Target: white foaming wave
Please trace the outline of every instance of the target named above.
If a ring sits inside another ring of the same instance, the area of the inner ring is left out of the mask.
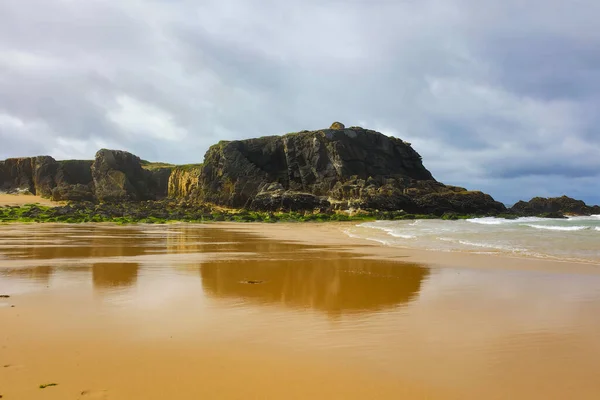
[[[397,238],[409,239],[413,239],[417,236],[408,234],[403,234],[397,233],[392,230],[385,230],[387,234]]]
[[[572,216],[567,218],[567,220],[572,221],[597,221],[600,219],[600,215],[591,215],[587,216]]]
[[[392,244],[388,241],[380,239],[368,237],[366,237],[352,233],[350,230],[344,230],[343,232],[348,236],[352,238],[362,239],[365,240],[374,241],[388,246]],[[356,225],[359,226],[361,225]]]
[[[525,224],[525,226],[531,227],[537,229],[547,230],[560,231],[575,231],[588,230],[592,227],[586,226],[563,226],[543,225],[529,224]]]
[[[412,239],[416,237],[415,235],[407,234],[405,234],[397,232],[395,228],[391,228],[383,226],[378,226],[373,223],[364,223],[357,226],[363,227],[380,230],[385,232],[389,235],[398,238],[408,239]]]
[[[509,223],[511,220],[504,219],[492,217],[485,217],[481,218],[474,218],[465,220],[468,222],[486,225],[499,225]]]
[[[500,250],[511,252],[526,252],[527,249],[509,246],[498,244],[486,242],[477,242],[460,239],[455,238],[443,237],[437,237],[438,240],[459,244],[467,246]]]
[[[472,223],[487,225],[496,225],[513,224],[527,222],[539,222],[551,220],[547,218],[533,217],[521,217],[514,219],[510,219],[491,217],[482,217],[480,218],[474,218],[468,219],[465,221]]]
[[[599,231],[600,231],[600,227],[595,227],[594,230]]]
[[[474,242],[463,240],[461,240],[457,241],[461,244],[471,246],[485,248],[500,250],[502,250],[512,252],[524,252],[527,250],[522,248],[521,248],[502,245],[490,243],[482,242]]]

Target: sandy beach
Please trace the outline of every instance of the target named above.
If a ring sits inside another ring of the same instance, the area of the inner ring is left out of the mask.
[[[392,248],[344,235],[348,223],[306,224],[183,224],[115,226],[108,224],[59,225],[55,224],[0,225],[0,294],[11,297],[0,298],[0,392],[4,399],[210,399],[365,399],[596,399],[600,390],[595,374],[600,367],[599,327],[600,279],[593,266],[491,256],[438,253]]]
[[[56,206],[61,204],[61,202],[54,202],[48,199],[43,198],[40,196],[28,195],[24,195],[4,194],[0,193],[0,206],[18,206],[28,204],[38,204],[46,206]]]

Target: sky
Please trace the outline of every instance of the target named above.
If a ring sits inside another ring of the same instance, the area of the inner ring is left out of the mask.
[[[508,204],[535,196],[567,195],[600,204],[600,0],[295,0],[1,0],[0,5],[0,159],[45,154],[60,159],[91,158],[100,147],[128,150],[144,159],[177,163],[200,163],[209,146],[221,140],[231,140],[329,127],[333,121],[372,129],[410,141],[438,181],[485,192]]]

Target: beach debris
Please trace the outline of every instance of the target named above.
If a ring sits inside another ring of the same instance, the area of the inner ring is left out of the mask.
[[[83,397],[93,399],[107,399],[107,390],[85,390],[80,393],[81,397]]]
[[[247,284],[261,284],[265,282],[266,281],[260,280],[245,280],[240,282],[240,283]]]
[[[49,383],[47,384],[43,384],[39,385],[40,390],[41,389],[44,389],[48,387],[56,386],[59,384],[55,383]]]
[[[10,295],[8,295],[2,294],[1,296],[0,294],[0,298],[10,298]]]

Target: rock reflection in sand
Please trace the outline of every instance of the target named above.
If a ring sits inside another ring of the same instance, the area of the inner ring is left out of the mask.
[[[51,274],[57,273],[56,284],[62,279],[77,280],[91,280],[94,288],[101,293],[111,295],[114,288],[125,289],[138,285],[138,275],[142,273],[150,279],[162,279],[166,282],[181,272],[192,274],[199,272],[202,280],[201,288],[205,294],[214,299],[239,298],[257,304],[276,304],[297,308],[312,308],[332,315],[375,311],[403,304],[418,294],[422,280],[428,275],[428,270],[417,265],[365,260],[352,255],[317,247],[291,243],[279,243],[259,238],[245,233],[182,224],[158,227],[93,225],[63,226],[46,225],[11,228],[0,243],[0,250],[6,257],[4,263],[10,266],[0,271],[3,277],[51,284]],[[53,266],[24,267],[20,264],[36,261],[54,262]],[[241,285],[240,281],[262,281],[262,285]],[[231,254],[249,254],[241,259],[231,259]],[[208,254],[217,254],[208,261],[201,257]],[[16,247],[10,247],[15,243],[22,243]]]
[[[285,306],[311,308],[324,311],[332,315],[355,312],[375,311],[409,302],[419,291],[421,283],[428,274],[427,269],[415,265],[357,259],[348,257],[328,257],[326,253],[314,253],[310,259],[282,260],[273,259],[217,262],[204,263],[201,267],[202,284],[207,294],[216,297],[237,297],[259,304],[279,304]],[[262,285],[244,285],[240,283],[250,279],[262,281]]]

